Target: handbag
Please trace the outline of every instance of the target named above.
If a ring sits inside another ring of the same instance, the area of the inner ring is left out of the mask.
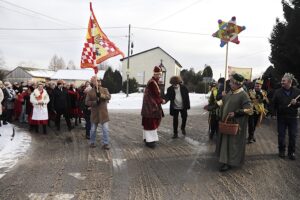
[[[224,122],[220,121],[219,122],[219,131],[221,134],[232,135],[237,135],[239,128],[239,124],[231,122],[229,122],[228,117],[229,119],[229,115],[227,115],[225,120]]]

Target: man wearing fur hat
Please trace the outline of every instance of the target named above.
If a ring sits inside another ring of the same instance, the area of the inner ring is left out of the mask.
[[[253,111],[251,103],[248,94],[244,91],[243,86],[244,77],[241,75],[236,73],[231,76],[229,84],[231,89],[217,104],[221,107],[221,120],[224,121],[227,116],[231,118],[235,123],[239,124],[238,134],[234,135],[223,134],[221,129],[219,129],[219,136],[217,144],[217,152],[219,155],[219,162],[222,164],[220,168],[221,172],[229,170],[233,166],[239,166],[243,163],[245,156],[245,151],[247,131],[248,117]]]
[[[275,91],[272,101],[272,106],[277,114],[277,121],[278,141],[279,157],[285,158],[286,145],[285,141],[286,129],[288,129],[289,142],[288,147],[288,156],[290,160],[295,160],[296,137],[297,133],[298,119],[297,120],[298,112],[298,108],[300,105],[299,99],[300,95],[300,90],[292,86],[293,81],[294,77],[291,73],[285,73],[281,81],[281,88]]]
[[[162,74],[162,71],[160,67],[156,66],[155,65],[153,72],[153,76],[148,82],[145,89],[143,99],[142,109],[141,113],[142,117],[143,135],[143,138],[147,147],[154,148],[155,148],[156,144],[156,141],[158,141],[158,137],[157,130],[160,124],[161,120],[163,116],[163,111],[161,105],[161,104],[165,102],[165,100],[161,98],[160,90],[159,85],[159,80]]]
[[[167,92],[164,98],[166,104],[169,100],[170,102],[170,115],[173,116],[173,139],[178,138],[178,117],[179,113],[180,113],[182,120],[181,126],[181,130],[183,135],[186,135],[186,130],[185,130],[187,118],[188,114],[187,115],[187,110],[190,109],[190,102],[188,89],[182,84],[182,80],[180,76],[174,76],[170,78],[170,82],[171,86],[167,89]]]
[[[248,93],[251,100],[251,102],[253,106],[253,115],[250,115],[248,121],[248,141],[249,145],[251,143],[256,142],[256,140],[254,136],[254,133],[257,126],[259,126],[264,116],[266,116],[266,112],[267,112],[264,105],[269,103],[269,101],[267,97],[267,92],[261,89],[262,88],[263,80],[259,79],[258,78],[255,82],[254,89],[249,89]]]
[[[95,77],[94,76],[91,80],[93,87],[88,91],[86,96],[85,103],[89,108],[90,106],[91,113],[90,118],[91,122],[90,135],[90,147],[96,147],[95,143],[96,141],[96,133],[97,127],[100,122],[101,126],[103,136],[102,141],[103,144],[102,149],[107,150],[109,150],[109,126],[108,128],[109,117],[108,113],[107,104],[111,98],[111,96],[107,88],[103,87],[102,88],[101,81],[99,80]]]

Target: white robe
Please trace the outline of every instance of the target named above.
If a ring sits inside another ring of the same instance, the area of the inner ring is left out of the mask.
[[[143,139],[146,139],[146,142],[154,142],[159,140],[158,136],[157,129],[153,130],[143,130]]]
[[[33,107],[32,121],[33,120],[48,120],[48,110],[47,105],[49,102],[50,101],[49,96],[46,91],[47,90],[43,90],[43,92],[41,100],[37,100],[37,98],[40,94],[41,93],[37,90],[39,89],[35,89],[33,93],[30,96],[30,102],[32,103]],[[39,103],[43,103],[43,105],[39,105]]]

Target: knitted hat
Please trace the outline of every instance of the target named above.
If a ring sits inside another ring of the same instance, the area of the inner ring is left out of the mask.
[[[232,78],[236,83],[241,84],[243,83],[244,79],[244,78],[241,74],[235,73],[233,75],[232,73]]]
[[[162,71],[160,67],[159,66],[155,66],[153,70],[154,74],[162,74]]]

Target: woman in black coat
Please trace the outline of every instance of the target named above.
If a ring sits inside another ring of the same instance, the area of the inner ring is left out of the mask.
[[[171,86],[167,89],[167,92],[165,96],[165,100],[166,102],[170,101],[170,115],[173,116],[173,131],[174,135],[173,135],[172,139],[178,138],[178,133],[177,129],[178,127],[178,117],[179,113],[181,114],[182,122],[181,126],[181,130],[183,135],[186,135],[185,126],[186,126],[187,116],[187,110],[190,109],[190,102],[188,89],[182,84],[182,80],[180,76],[174,76],[170,78],[170,82]]]

